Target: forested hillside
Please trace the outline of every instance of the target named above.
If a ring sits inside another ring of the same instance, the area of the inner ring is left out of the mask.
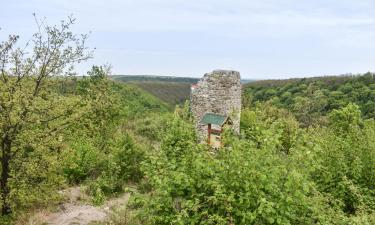
[[[183,105],[185,101],[189,99],[190,95],[190,88],[191,84],[198,82],[199,79],[195,78],[181,77],[155,76],[149,75],[113,75],[115,76],[110,76],[110,78],[117,81],[131,83],[139,87],[169,104],[172,108],[176,105]]]
[[[154,76],[138,75],[115,75],[109,77],[112,79],[118,81],[131,83],[136,85],[140,87],[144,90],[159,98],[169,104],[173,107],[178,104],[179,105],[183,105],[185,101],[190,100],[190,88],[192,83],[197,83],[199,79],[196,78],[178,77]],[[244,84],[254,82],[254,80],[244,79],[240,81]]]
[[[265,102],[270,101],[274,106],[287,109],[295,114],[298,119],[305,126],[312,125],[319,118],[324,124],[324,117],[333,110],[341,108],[345,106],[349,103],[354,103],[358,105],[362,113],[363,118],[375,118],[375,75],[372,73],[367,73],[362,75],[344,76],[320,77],[296,79],[280,80],[267,80],[250,83],[244,86],[244,95],[243,97],[245,106],[252,106],[258,102]]]
[[[134,82],[133,84],[141,88],[147,92],[148,92],[158,98],[169,104],[173,107],[172,108],[176,105],[183,105],[190,97],[190,91],[191,83],[177,82]]]
[[[198,78],[184,77],[163,76],[151,75],[111,75],[110,78],[117,81],[126,82],[163,82],[182,83],[191,83],[189,84],[195,83],[199,80]]]

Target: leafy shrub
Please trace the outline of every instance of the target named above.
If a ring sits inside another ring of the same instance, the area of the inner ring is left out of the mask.
[[[88,193],[92,196],[94,204],[102,204],[106,196],[121,192],[125,183],[131,181],[137,182],[143,177],[143,173],[140,170],[140,164],[143,160],[144,156],[143,150],[137,147],[129,135],[125,134],[126,135],[120,135],[110,146],[109,152],[102,157],[105,157],[99,171],[99,175],[89,182]]]
[[[130,181],[137,182],[144,176],[140,168],[140,164],[144,159],[144,150],[135,144],[132,138],[128,134],[124,134],[115,144],[113,153],[114,155],[114,161],[118,163],[119,169],[119,176],[121,180],[126,181]]]
[[[143,116],[135,120],[135,125],[134,129],[137,135],[144,137],[151,141],[161,141],[163,135],[165,131],[168,120],[170,120],[170,115],[168,114],[160,114],[152,113],[154,114],[149,113],[149,114]]]
[[[11,176],[9,180],[9,185],[11,188],[9,202],[13,209],[18,209],[12,213],[15,217],[18,214],[22,214],[27,208],[44,206],[48,204],[54,203],[62,197],[55,191],[58,187],[62,186],[64,182],[64,178],[60,170],[62,166],[61,159],[57,151],[56,151],[60,146],[56,143],[49,146],[45,146],[45,143],[41,144],[37,143],[26,143],[28,144],[18,146],[17,154],[14,155],[14,160],[11,165]]]
[[[100,164],[103,159],[103,154],[91,143],[86,138],[86,141],[82,140],[77,140],[77,142],[73,143],[70,149],[65,152],[65,157],[64,161],[65,165],[63,169],[64,173],[67,178],[69,183],[73,184],[77,184],[83,181],[87,178],[94,175],[99,169]]]

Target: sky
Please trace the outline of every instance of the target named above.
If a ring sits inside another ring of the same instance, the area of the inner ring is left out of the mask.
[[[4,41],[9,34],[19,34],[22,41],[30,38],[37,28],[32,14],[36,12],[37,18],[45,18],[49,24],[55,24],[71,15],[78,19],[72,30],[77,33],[90,33],[88,47],[95,48],[94,58],[77,67],[78,73],[83,74],[93,65],[112,64],[113,74],[145,74],[198,77],[215,69],[228,69],[240,71],[242,78],[253,79],[275,79],[356,73],[375,71],[375,0],[192,0],[7,0],[0,0],[1,11],[0,16],[0,41]]]

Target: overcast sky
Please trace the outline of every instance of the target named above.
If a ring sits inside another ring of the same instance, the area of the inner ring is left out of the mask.
[[[242,78],[261,79],[298,77],[375,71],[375,0],[193,0],[40,0],[0,0],[0,40],[4,40],[8,34],[18,34],[24,39],[28,39],[36,29],[32,13],[36,13],[38,17],[46,17],[49,24],[54,24],[72,14],[77,20],[74,31],[80,33],[91,33],[88,45],[96,48],[93,59],[77,68],[80,73],[85,73],[92,64],[111,63],[115,74],[151,74],[198,77],[214,69],[233,69],[241,72]]]

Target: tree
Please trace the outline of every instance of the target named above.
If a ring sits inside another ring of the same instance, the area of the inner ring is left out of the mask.
[[[120,105],[120,98],[114,89],[113,82],[108,79],[108,77],[111,73],[111,68],[108,64],[103,66],[94,66],[86,74],[90,77],[85,77],[78,82],[77,86],[78,92],[87,102],[87,107],[91,114],[86,114],[81,120],[83,127],[82,131],[89,130],[90,137],[97,137],[99,143],[101,143],[99,147],[104,148],[109,138],[108,135],[113,133],[109,131],[114,128],[119,121]]]
[[[349,132],[352,128],[356,127],[361,126],[363,122],[361,118],[361,112],[358,105],[351,103],[345,107],[341,109],[337,110],[333,110],[329,115],[331,126],[340,133],[344,132],[345,134]]]
[[[325,96],[322,91],[315,86],[311,84],[305,92],[306,97],[299,96],[295,98],[295,103],[293,106],[293,110],[297,118],[300,122],[302,126],[307,127],[312,125],[317,124],[327,105],[327,100]]]
[[[11,214],[11,205],[9,199],[11,188],[9,184],[12,172],[12,165],[16,156],[21,157],[32,157],[32,154],[18,154],[26,149],[33,150],[33,141],[40,145],[49,146],[51,140],[56,139],[58,133],[71,124],[78,117],[77,112],[81,105],[79,98],[70,98],[60,94],[52,87],[58,80],[63,79],[72,74],[75,65],[91,57],[91,53],[85,44],[88,35],[76,35],[71,32],[71,26],[75,23],[75,19],[69,17],[67,21],[62,21],[60,25],[51,26],[33,16],[38,26],[38,30],[24,48],[17,47],[19,36],[10,34],[9,39],[0,43],[0,135],[1,169],[0,183],[2,215]]]

